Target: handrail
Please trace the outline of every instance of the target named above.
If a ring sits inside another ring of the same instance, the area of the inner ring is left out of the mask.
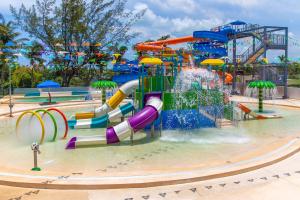
[[[265,45],[261,40],[256,46],[253,52],[253,47],[251,46],[243,53],[242,54],[237,56],[241,63],[244,63],[248,61],[249,59],[250,58],[260,51],[264,46]],[[265,40],[266,45],[275,45],[281,46],[286,45],[286,39],[285,35],[281,34],[268,34]]]

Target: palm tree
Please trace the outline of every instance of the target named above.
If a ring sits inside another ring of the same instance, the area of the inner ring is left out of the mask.
[[[278,58],[280,62],[280,63],[284,63],[286,60],[286,59],[285,55],[281,55],[279,56],[278,57]]]
[[[106,89],[112,89],[117,87],[117,83],[112,81],[102,80],[101,81],[97,81],[93,83],[92,83],[91,87],[98,89],[101,89],[102,90],[101,94],[102,92],[102,106],[106,101]]]
[[[257,81],[253,81],[248,84],[249,89],[250,88],[254,88],[258,89],[258,93],[259,107],[259,112],[263,112],[263,106],[264,90],[269,89],[269,90],[272,89],[276,88],[276,86],[273,82],[269,81],[263,81],[259,80]]]
[[[35,87],[34,72],[38,70],[38,66],[41,66],[45,60],[42,57],[42,52],[44,49],[44,47],[39,43],[36,41],[34,41],[29,44],[25,45],[25,56],[29,59],[31,68],[31,87],[33,88]]]
[[[11,63],[13,59],[17,58],[16,57],[13,52],[13,50],[17,48],[17,44],[25,40],[25,38],[19,38],[20,34],[20,33],[16,31],[16,27],[14,25],[12,21],[10,21],[6,22],[5,18],[0,13],[0,48],[4,50],[0,56],[0,62],[1,69],[0,67],[1,75],[1,86],[3,90],[4,86],[4,85],[6,78],[5,79],[8,69],[8,62]]]

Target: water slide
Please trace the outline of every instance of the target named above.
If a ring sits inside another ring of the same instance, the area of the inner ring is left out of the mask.
[[[115,109],[121,102],[137,88],[139,84],[139,80],[132,80],[122,85],[116,93],[104,104],[98,108],[96,108],[94,112],[84,113],[77,113],[75,114],[75,118],[76,120],[81,119],[87,119],[94,118],[102,116]]]
[[[201,39],[194,38],[193,36],[186,36],[184,37],[176,38],[163,40],[151,42],[140,43],[135,46],[135,49],[138,51],[161,51],[165,49],[166,49],[166,45],[173,45],[190,42],[193,42],[201,40]]]
[[[160,98],[154,95],[148,95],[146,101],[145,107],[140,111],[133,116],[129,118],[123,122],[115,126],[107,128],[105,136],[89,136],[75,137],[71,138],[66,147],[66,149],[74,149],[80,146],[99,145],[111,144],[118,143],[123,140],[130,136],[131,131],[136,132],[144,128],[154,122],[159,116],[162,109],[163,103]]]
[[[132,103],[127,103],[127,104],[120,106],[115,109],[107,114],[103,115],[104,116],[89,119],[73,120],[69,120],[68,123],[69,127],[75,129],[95,128],[102,128],[107,127],[108,124],[112,121],[121,117],[123,117],[127,114],[134,110],[134,107]]]
[[[211,53],[215,53],[221,57],[227,55],[227,52],[225,48],[221,47],[215,47],[211,45],[216,43],[223,44],[228,42],[228,38],[225,32],[205,31],[195,31],[192,36],[188,36],[177,38],[163,40],[157,41],[140,43],[135,46],[136,51],[160,51],[165,50],[167,49],[166,45],[173,45],[190,42],[196,42],[195,45],[196,49],[199,49],[199,51],[205,51],[203,52],[211,51]]]
[[[239,102],[238,106],[244,113],[248,114],[256,119],[265,119],[267,118],[261,115],[259,115],[246,106],[240,103]]]
[[[248,114],[254,118],[259,120],[262,119],[272,119],[281,118],[281,116],[275,115],[267,115],[269,116],[260,115],[256,113],[246,106],[240,103],[238,103],[238,107],[245,113]]]
[[[232,84],[233,78],[233,76],[229,73],[225,72],[224,76],[225,74],[225,84]]]

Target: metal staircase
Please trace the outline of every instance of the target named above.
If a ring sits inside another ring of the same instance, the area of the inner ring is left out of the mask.
[[[254,50],[252,46],[247,49],[243,54],[237,56],[238,63],[243,65],[244,64],[249,64],[253,63],[268,49],[282,49],[286,42],[285,37],[286,36],[279,34],[268,34],[266,38],[259,41],[260,42],[256,44]]]
[[[260,57],[264,52],[264,44],[261,43],[253,49],[253,47],[252,46],[247,49],[243,54],[237,56],[237,61],[238,63],[244,65],[242,64],[247,64],[255,62],[259,56]]]

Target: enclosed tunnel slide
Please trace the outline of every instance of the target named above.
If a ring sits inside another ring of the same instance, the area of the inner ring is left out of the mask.
[[[144,108],[133,116],[129,118],[123,122],[115,126],[107,128],[105,136],[92,136],[78,137],[74,137],[67,143],[66,149],[74,149],[80,146],[97,145],[112,144],[117,143],[125,139],[131,135],[131,131],[136,132],[144,128],[148,125],[154,122],[159,116],[162,109],[163,103],[157,96],[153,96],[149,95]]]
[[[95,110],[94,112],[84,113],[77,113],[75,114],[75,118],[76,120],[81,119],[87,119],[94,118],[102,116],[115,109],[127,96],[131,94],[133,90],[137,88],[139,84],[139,80],[134,80],[130,81],[121,86],[117,92],[103,105],[96,109]]]
[[[95,128],[102,128],[107,127],[108,124],[112,121],[119,118],[124,116],[134,110],[134,107],[132,103],[127,103],[127,104],[120,106],[107,114],[103,115],[104,116],[89,119],[73,120],[69,120],[68,123],[69,127],[75,129]]]

